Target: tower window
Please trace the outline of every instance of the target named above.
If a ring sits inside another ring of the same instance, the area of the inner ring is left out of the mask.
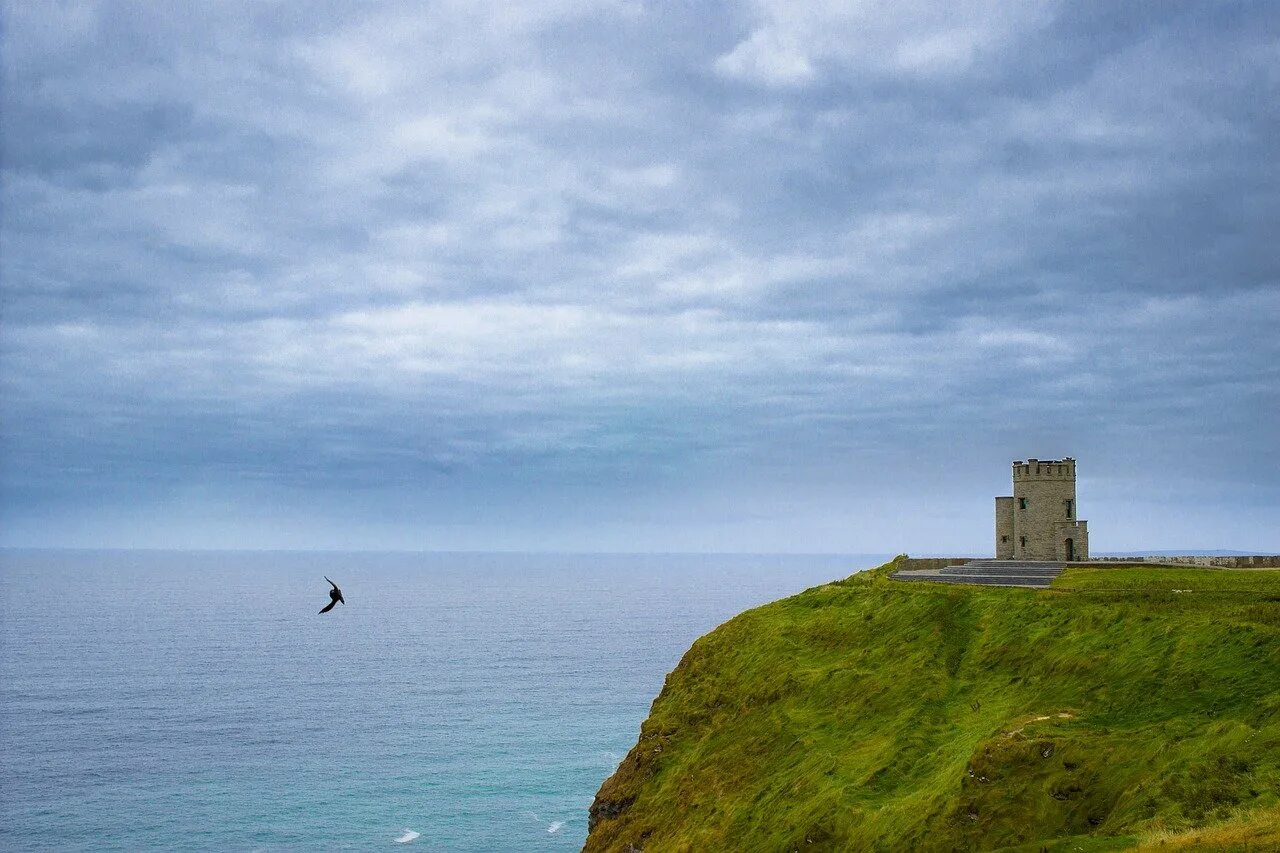
[[[1025,510],[1027,507],[1027,502],[1026,498],[1019,498],[1019,508]]]
[[[1065,501],[1066,518],[1071,519],[1073,510],[1073,501],[1069,499]]]
[[[1008,536],[1006,535],[1002,535],[1001,538],[1001,542],[1003,543],[1007,543],[1008,541]]]
[[[1026,537],[1024,537],[1026,536],[1020,537],[1020,545],[1024,550],[1026,546]]]

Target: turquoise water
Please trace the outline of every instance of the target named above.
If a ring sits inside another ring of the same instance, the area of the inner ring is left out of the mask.
[[[664,677],[695,638],[741,610],[882,561],[873,556],[562,556],[494,554],[362,554],[356,553],[0,552],[0,844],[4,849],[399,849],[477,851],[577,850],[585,839],[587,810],[594,793],[632,744]],[[319,617],[327,598],[326,573],[341,585],[348,604]],[[406,828],[420,835],[401,847]]]

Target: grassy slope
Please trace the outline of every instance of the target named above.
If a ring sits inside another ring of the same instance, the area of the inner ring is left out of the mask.
[[[667,680],[632,751],[598,793],[587,850],[805,850],[1132,849],[1277,849],[1280,838],[1280,573],[1144,568],[1067,571],[1050,592],[891,582],[884,567],[746,612],[697,641]],[[1214,825],[1215,838],[1187,830]]]

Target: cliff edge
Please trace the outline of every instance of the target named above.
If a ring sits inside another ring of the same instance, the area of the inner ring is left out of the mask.
[[[599,791],[591,808],[586,851],[851,850],[1280,850],[1280,572],[1140,567],[1067,570],[1048,591],[898,583],[887,578],[895,563],[746,612],[699,639],[667,678],[633,749]]]

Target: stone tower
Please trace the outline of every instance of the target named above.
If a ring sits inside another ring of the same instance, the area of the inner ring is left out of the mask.
[[[1060,460],[1020,460],[1012,463],[1013,496],[995,497],[996,531],[996,558],[1003,559],[1062,561],[1088,560],[1087,522],[1077,518],[1076,493],[1076,462],[1068,457]]]

